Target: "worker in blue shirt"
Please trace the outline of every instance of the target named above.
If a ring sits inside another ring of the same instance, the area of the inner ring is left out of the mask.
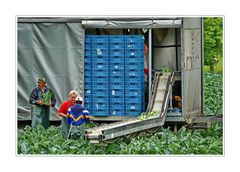
[[[32,107],[32,111],[31,115],[32,121],[31,126],[34,127],[39,124],[43,126],[43,127],[47,129],[49,126],[49,121],[50,107],[54,107],[56,103],[56,99],[52,90],[47,87],[47,83],[45,79],[46,78],[39,78],[37,81],[38,86],[32,90],[31,95],[30,93],[29,103],[33,105]]]
[[[69,138],[70,135],[72,139],[84,138],[81,136],[83,136],[85,128],[85,123],[88,123],[90,120],[89,112],[85,108],[82,104],[83,104],[83,100],[82,97],[78,97],[80,96],[76,97],[76,105],[73,106],[69,108],[67,116],[67,120],[70,125],[71,125],[70,128],[69,133],[67,138]]]

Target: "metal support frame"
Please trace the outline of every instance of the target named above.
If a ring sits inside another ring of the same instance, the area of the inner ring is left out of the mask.
[[[149,59],[148,57],[149,63],[148,61],[149,67],[149,98],[151,97],[151,93],[152,89],[151,91],[152,81],[152,30],[150,27],[149,32],[149,36],[148,34],[149,38],[149,46],[148,55]]]
[[[201,76],[202,74],[201,78],[202,76],[201,83],[201,102],[202,100],[201,105],[202,103],[201,110],[201,114],[203,114],[204,110],[203,111],[204,103],[204,69],[203,71],[204,67],[204,20],[205,19],[201,18]]]

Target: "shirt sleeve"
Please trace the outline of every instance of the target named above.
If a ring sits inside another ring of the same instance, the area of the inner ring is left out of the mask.
[[[64,113],[65,103],[65,101],[60,107],[58,111],[60,113]]]
[[[33,89],[30,95],[29,102],[30,104],[35,105],[38,97],[37,94],[37,89],[35,89],[37,88]]]
[[[56,99],[54,94],[52,90],[50,90],[52,93],[51,99],[52,105],[50,106],[55,107],[56,103]]]
[[[86,110],[83,110],[84,119],[86,123],[89,123],[90,121],[89,111],[85,109]]]

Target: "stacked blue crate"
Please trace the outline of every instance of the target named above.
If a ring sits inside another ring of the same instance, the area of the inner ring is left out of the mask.
[[[91,36],[92,42],[91,46],[92,48],[92,86],[93,106],[92,110],[94,116],[108,116],[109,114],[109,64],[108,43],[108,36],[99,36],[95,35],[97,36]]]
[[[86,36],[85,38],[85,42],[84,63],[84,69],[85,67],[84,74],[84,105],[86,109],[90,112],[90,115],[92,115],[93,111],[92,112],[93,108],[92,91],[92,40],[90,36]]]
[[[132,36],[97,36],[89,35],[85,37],[85,94],[84,96],[85,106],[93,116],[125,116],[123,115],[132,116],[138,116],[144,109],[144,72],[143,41],[143,37],[134,35]]]
[[[131,116],[136,116],[140,114],[144,109],[144,39],[142,36],[136,35],[126,35],[125,38],[125,101],[126,115]]]
[[[109,59],[110,57],[109,65],[110,75],[109,80],[110,78],[110,115],[113,116],[124,116],[125,114],[125,108],[124,87],[124,40],[124,36],[109,36]]]

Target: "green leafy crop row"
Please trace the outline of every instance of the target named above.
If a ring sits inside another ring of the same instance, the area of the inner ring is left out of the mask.
[[[183,127],[176,133],[173,132],[167,128],[161,128],[156,132],[154,134],[142,133],[138,136],[133,138],[125,138],[123,137],[118,139],[112,143],[95,145],[81,139],[77,140],[67,140],[62,137],[61,132],[61,128],[56,126],[51,126],[47,129],[45,129],[41,126],[37,126],[35,129],[28,126],[22,129],[18,129],[17,148],[18,154],[44,154],[57,155],[55,154],[80,155],[90,154],[92,155],[99,154],[103,155],[108,154],[119,154],[123,155],[136,154],[158,155],[167,154],[174,155],[199,154],[216,155],[223,154],[223,128],[221,123],[216,123],[209,129],[190,130]],[[204,110],[205,114],[218,114],[222,113],[223,89],[222,75],[218,74],[208,73],[205,76],[205,102]]]
[[[206,129],[193,130],[189,130],[184,127],[182,127],[176,134],[167,128],[161,128],[154,134],[142,133],[138,136],[134,138],[120,138],[112,143],[95,145],[81,139],[75,140],[67,140],[62,137],[60,133],[60,127],[52,126],[47,130],[40,126],[33,129],[28,126],[18,131],[18,154],[59,154],[80,155],[89,154],[93,155],[98,154],[102,155],[111,154],[119,154],[123,155],[134,154],[150,154],[154,155],[169,154],[221,154],[223,153],[222,136],[222,126],[219,124],[215,124],[212,128],[205,130]]]
[[[219,114],[223,114],[223,76],[222,74],[212,73],[206,73],[204,79],[204,114],[209,115]]]

